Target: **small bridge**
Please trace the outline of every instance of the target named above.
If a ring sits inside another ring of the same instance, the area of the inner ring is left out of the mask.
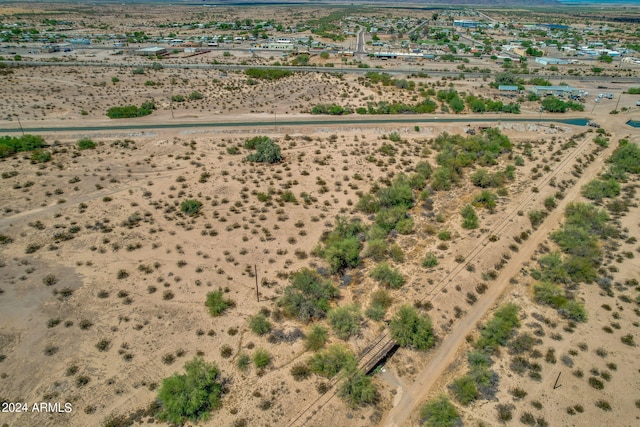
[[[394,349],[397,345],[396,341],[392,338],[390,332],[385,329],[360,352],[357,358],[357,366],[359,370],[368,373]],[[290,427],[302,427],[322,408],[338,393],[340,383],[344,380],[343,376],[339,374],[329,383],[329,390],[320,396],[296,416],[288,425]]]

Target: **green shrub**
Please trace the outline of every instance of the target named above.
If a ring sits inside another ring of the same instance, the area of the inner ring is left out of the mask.
[[[286,287],[283,295],[278,304],[283,307],[285,314],[291,317],[295,317],[306,322],[324,317],[329,309],[329,304],[331,300],[339,295],[338,290],[329,282],[324,280],[317,272],[304,268],[290,275],[291,285]]]
[[[474,379],[469,375],[465,375],[458,378],[451,384],[450,388],[455,397],[457,401],[464,405],[467,405],[477,399],[479,395]]]
[[[372,293],[371,300],[370,304],[365,313],[365,315],[371,319],[379,321],[383,319],[385,315],[387,310],[392,304],[392,299],[388,292],[382,289],[380,289]]]
[[[459,426],[461,422],[460,417],[454,405],[451,403],[446,395],[442,394],[437,397],[425,403],[420,410],[420,419],[423,424],[428,426],[449,427]]]
[[[249,155],[246,159],[251,162],[267,163],[271,164],[278,163],[282,161],[281,149],[279,145],[274,142],[271,139],[267,138],[266,139],[262,139],[256,142],[255,145],[256,152]]]
[[[315,354],[309,361],[309,366],[312,372],[330,379],[345,368],[349,371],[355,369],[357,362],[355,356],[345,347],[337,344],[328,347],[328,348]]]
[[[365,256],[369,257],[375,261],[382,261],[385,257],[387,253],[387,245],[384,239],[374,239],[367,242],[367,246],[365,252]]]
[[[107,116],[112,119],[141,117],[145,116],[150,115],[155,108],[155,104],[151,101],[143,103],[140,107],[134,105],[122,106],[117,106],[109,108],[107,112]]]
[[[481,334],[474,346],[482,351],[490,354],[494,352],[499,346],[504,345],[511,336],[513,329],[520,325],[518,317],[519,307],[511,302],[502,306],[495,312],[493,316],[481,330]]]
[[[275,80],[290,76],[292,73],[291,71],[284,69],[275,69],[253,68],[249,68],[245,70],[245,74],[250,78],[267,80]]]
[[[213,316],[219,316],[223,314],[227,309],[235,306],[235,304],[232,300],[224,298],[221,290],[210,292],[207,294],[207,298],[205,304],[209,309],[210,314]]]
[[[200,357],[196,357],[192,361],[185,363],[185,374],[181,375],[177,374],[163,380],[158,393],[158,399],[160,403],[160,410],[157,415],[160,420],[175,424],[182,424],[188,421],[194,422],[205,421],[209,418],[210,411],[221,407],[220,399],[222,392],[222,386],[219,380],[220,372],[213,363],[207,363]]]
[[[272,326],[268,319],[261,313],[251,317],[249,321],[249,326],[252,331],[256,334],[261,336],[266,334],[271,331]]]
[[[426,268],[432,268],[438,265],[438,259],[437,257],[434,253],[430,252],[425,255],[425,257],[422,262],[422,266]]]
[[[182,212],[189,216],[196,216],[200,211],[202,204],[200,201],[193,199],[188,199],[181,202],[180,207]]]
[[[0,138],[0,158],[4,158],[19,152],[32,151],[39,148],[43,148],[45,144],[43,137],[26,134],[19,137],[4,136]]]
[[[462,209],[461,213],[463,220],[462,227],[465,229],[476,229],[478,226],[478,217],[473,207],[469,204]]]
[[[614,152],[609,160],[616,168],[624,172],[634,174],[640,174],[640,147],[637,145],[632,143],[620,141],[620,145]]]
[[[271,356],[269,352],[267,350],[263,349],[257,349],[253,356],[253,361],[255,366],[259,369],[264,368],[270,364],[271,362]]]
[[[391,268],[388,263],[384,262],[379,264],[371,271],[370,276],[377,281],[385,286],[390,288],[397,289],[403,286],[404,282],[404,278],[400,272],[396,269]]]
[[[44,163],[50,161],[52,157],[51,153],[49,151],[43,150],[38,148],[38,149],[33,150],[31,157],[31,162],[34,163]]]
[[[347,404],[349,406],[353,408],[368,405],[375,403],[377,396],[377,391],[370,377],[358,370],[358,371],[351,373],[341,385],[338,394]]]
[[[429,349],[434,345],[435,339],[432,329],[430,317],[424,315],[420,315],[415,308],[407,305],[401,306],[396,315],[391,321],[389,327],[390,333],[400,346],[413,348],[419,350],[425,351]]]
[[[359,308],[354,305],[346,305],[348,306],[338,307],[328,312],[328,320],[334,331],[338,337],[345,340],[349,338],[349,337],[358,333],[362,317]]]
[[[96,147],[96,143],[92,140],[88,138],[83,138],[78,141],[77,146],[79,150],[81,150],[92,149]]]
[[[305,345],[305,349],[312,351],[317,351],[324,347],[326,343],[327,339],[327,330],[323,327],[319,325],[313,325],[310,331],[306,336]]]
[[[620,194],[621,188],[620,184],[614,179],[611,178],[606,180],[596,179],[583,186],[581,191],[583,196],[592,200],[600,201],[604,198],[612,198],[617,196]]]
[[[530,221],[532,227],[535,229],[543,222],[546,216],[546,213],[542,211],[536,210],[532,210],[528,213],[528,217]]]

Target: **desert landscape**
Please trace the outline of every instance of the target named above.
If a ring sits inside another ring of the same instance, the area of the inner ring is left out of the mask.
[[[391,9],[300,6],[208,8],[178,5],[116,5],[110,12],[102,6],[47,3],[0,5],[3,41],[0,62],[0,169],[2,180],[0,223],[0,426],[123,426],[144,424],[233,426],[602,425],[635,426],[640,418],[640,373],[636,362],[640,308],[639,220],[640,145],[637,64],[607,54],[552,67],[508,59],[493,48],[506,39],[520,9]],[[161,44],[160,38],[196,40],[203,31],[233,38],[266,33],[272,41],[308,37],[307,45],[284,54],[243,41],[219,46],[166,46],[166,55],[138,56],[137,49]],[[595,11],[559,15],[575,32],[618,35],[625,47],[637,43],[637,31],[615,7],[605,25],[592,29]],[[446,41],[432,49],[437,58],[376,57],[373,42],[383,41],[388,52],[411,52],[412,33],[436,42],[444,32],[470,44],[457,58]],[[91,38],[91,43],[45,53],[47,43],[15,38],[55,32]],[[493,22],[480,37],[455,27],[459,18]],[[554,15],[542,7],[527,22],[556,22]],[[117,46],[96,33],[128,35],[132,40]],[[484,37],[492,48],[475,55],[474,41]]]

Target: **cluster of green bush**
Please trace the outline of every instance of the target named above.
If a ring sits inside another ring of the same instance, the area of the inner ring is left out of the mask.
[[[581,191],[583,196],[591,200],[600,201],[604,198],[613,198],[618,196],[621,191],[621,187],[617,180],[612,178],[602,179],[597,178],[591,181],[582,187]]]
[[[389,288],[398,289],[404,285],[404,278],[400,272],[396,269],[390,267],[387,262],[380,263],[371,271],[370,276],[381,284]]]
[[[469,368],[469,372],[453,381],[450,388],[456,400],[462,404],[467,405],[479,398],[492,398],[497,391],[498,377],[496,373],[490,369],[492,363],[491,356],[495,354],[500,346],[504,346],[512,336],[515,328],[519,327],[518,306],[512,303],[508,303],[499,308],[494,315],[481,330],[480,336],[473,345],[475,349],[468,353],[467,359]]]
[[[380,101],[377,103],[368,102],[367,107],[360,107],[356,108],[356,113],[361,114],[381,115],[388,114],[392,115],[397,114],[422,114],[433,113],[437,108],[437,104],[433,101],[427,98],[424,99],[424,100],[415,104],[407,104],[399,102],[394,102]]]
[[[328,281],[324,279],[315,271],[304,268],[290,275],[291,284],[284,289],[284,293],[278,302],[287,316],[296,318],[304,322],[307,322],[325,317],[330,308],[330,302],[339,295],[339,290]]]
[[[255,149],[256,151],[247,156],[246,160],[251,162],[268,163],[273,164],[282,161],[281,147],[267,136],[257,136],[252,138],[251,138],[245,142],[244,147],[248,149]]]
[[[145,116],[150,115],[155,108],[154,102],[150,101],[142,103],[140,107],[134,105],[120,106],[116,106],[109,108],[107,112],[107,116],[112,119],[127,118],[132,118],[141,117]]]
[[[291,71],[283,69],[276,69],[254,68],[249,68],[245,70],[245,74],[250,78],[267,80],[275,80],[293,75]]]
[[[435,159],[440,167],[433,172],[431,187],[436,191],[452,189],[453,184],[461,181],[463,168],[471,166],[476,163],[485,166],[497,164],[498,155],[512,151],[512,145],[508,138],[497,129],[491,128],[479,135],[470,136],[450,135],[445,132],[437,137],[432,144],[439,152]]]
[[[389,324],[389,330],[392,336],[400,346],[407,347],[423,351],[429,350],[435,343],[435,336],[433,332],[431,320],[427,315],[420,314],[414,307],[407,305],[402,305]]]
[[[584,105],[578,102],[568,101],[564,101],[556,97],[552,96],[548,96],[543,100],[541,104],[544,109],[549,112],[556,112],[565,113],[568,109],[574,111],[584,111]]]
[[[415,82],[411,80],[401,79],[393,79],[389,73],[383,73],[372,71],[365,73],[365,79],[369,80],[373,84],[382,83],[383,86],[394,86],[400,88],[412,90],[415,88]]]
[[[453,427],[462,425],[461,419],[455,406],[450,401],[446,395],[442,394],[437,397],[425,403],[420,410],[420,419],[423,425],[428,426],[449,427]]]
[[[0,137],[0,158],[4,158],[19,152],[32,151],[46,146],[43,137],[26,134],[18,137],[6,136]]]
[[[350,114],[351,111],[337,104],[317,104],[311,109],[311,114],[318,115],[341,115]]]
[[[587,321],[587,313],[583,304],[567,297],[561,285],[556,283],[544,281],[534,284],[534,297],[535,301],[541,304],[547,305],[558,310],[559,313],[564,317],[574,321],[583,322]]]
[[[321,241],[314,250],[314,254],[324,258],[329,265],[332,272],[336,273],[342,271],[347,268],[351,268],[360,264],[360,251],[362,247],[360,236],[366,229],[365,225],[359,220],[350,220],[345,217],[338,216],[336,220],[334,228],[330,233],[326,233],[322,236]]]
[[[505,104],[501,101],[497,100],[486,99],[472,95],[469,95],[466,99],[467,107],[474,113],[495,112],[499,112],[515,114],[520,114],[520,104],[514,103]]]

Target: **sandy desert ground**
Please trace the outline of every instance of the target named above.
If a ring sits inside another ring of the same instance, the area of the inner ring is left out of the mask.
[[[389,426],[398,412],[403,425],[419,425],[418,405],[442,392],[466,370],[467,337],[473,337],[497,305],[509,301],[521,306],[519,335],[528,332],[538,340],[526,355],[530,367],[518,373],[512,368],[515,355],[504,349],[493,362],[500,379],[495,401],[480,400],[469,406],[455,404],[465,425],[502,425],[496,414],[497,404],[513,404],[513,426],[537,417],[552,426],[597,423],[628,426],[638,424],[640,372],[634,358],[638,348],[621,342],[624,335],[638,336],[638,178],[633,176],[624,185],[630,206],[617,220],[626,238],[613,242],[603,265],[612,285],[581,284],[575,292],[588,308],[589,322],[571,325],[550,308],[533,303],[531,270],[539,257],[554,247],[547,235],[562,225],[563,206],[581,198],[580,188],[604,170],[606,160],[622,138],[640,144],[640,132],[624,123],[638,115],[634,96],[621,95],[631,84],[609,84],[626,112],[609,116],[615,100],[587,103],[586,111],[561,117],[592,117],[608,132],[609,148],[601,149],[594,143],[595,129],[547,122],[534,103],[523,103],[523,117],[539,118],[541,122],[511,123],[494,114],[483,116],[509,138],[515,148],[486,169],[495,173],[524,158],[498,198],[495,212],[478,206],[479,229],[463,230],[459,211],[481,191],[468,178],[479,166],[465,169],[463,180],[449,191],[433,191],[409,212],[415,226],[410,234],[393,234],[387,242],[404,256],[389,261],[406,278],[403,288],[389,291],[394,303],[381,322],[364,318],[358,334],[344,341],[330,332],[329,343],[344,343],[357,354],[381,331],[400,305],[409,303],[430,316],[438,343],[427,353],[399,347],[372,375],[379,394],[375,405],[353,409],[334,396],[324,407],[311,407],[329,381],[317,375],[296,382],[289,370],[312,356],[303,339],[312,326],[284,316],[277,303],[291,273],[306,266],[326,271],[326,263],[312,253],[325,232],[332,230],[337,216],[355,217],[370,225],[373,218],[355,210],[360,196],[389,183],[398,173],[412,173],[421,160],[436,166],[437,151],[431,141],[443,133],[467,136],[470,129],[479,132],[481,123],[362,124],[278,125],[277,118],[307,118],[313,104],[337,102],[353,108],[382,100],[415,101],[416,92],[391,87],[371,86],[355,74],[300,73],[272,82],[248,83],[244,73],[163,68],[133,75],[130,68],[82,67],[21,67],[6,75],[0,88],[2,128],[58,127],[91,125],[274,121],[274,125],[210,128],[41,132],[53,157],[49,163],[33,163],[26,152],[1,160],[0,263],[0,396],[3,402],[71,402],[72,413],[3,413],[0,422],[10,426],[94,426],[126,417],[141,423],[160,423],[151,415],[159,384],[197,354],[218,365],[226,385],[221,406],[203,426],[284,426],[309,408],[307,426]],[[362,265],[341,275],[327,275],[341,289],[337,307],[355,303],[364,310],[380,285],[368,275],[378,262],[363,254]],[[246,162],[245,140],[265,134],[282,146],[283,162],[273,165]],[[455,81],[412,76],[419,87],[439,89],[451,84],[458,90],[499,98],[482,79]],[[152,99],[158,108],[148,117],[113,121],[104,112],[113,105],[136,104]],[[220,290],[236,304],[221,317],[211,317],[204,303],[208,292]],[[265,369],[239,369],[238,360],[265,348],[273,358]],[[558,205],[535,230],[526,215],[551,196]],[[248,319],[261,311],[273,325],[271,333],[259,337],[249,329]],[[193,198],[203,202],[201,213],[193,218],[180,212],[180,202]],[[171,95],[201,92],[202,99],[171,103]],[[439,265],[428,269],[421,264],[427,252],[436,254]],[[90,137],[98,146],[80,151],[77,142]],[[606,412],[593,404],[605,399],[613,408]],[[572,82],[596,93],[597,83]],[[588,384],[591,377],[604,384],[600,390]]]

